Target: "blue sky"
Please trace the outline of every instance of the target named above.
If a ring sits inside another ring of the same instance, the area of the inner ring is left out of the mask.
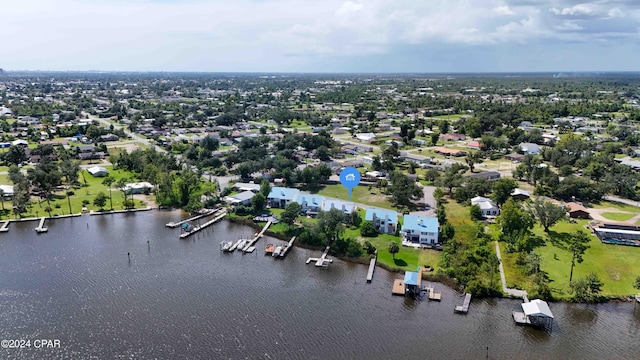
[[[10,70],[66,70],[272,72],[485,72],[508,71],[638,71],[640,62],[640,0],[577,1],[572,0],[229,0],[19,0],[3,4],[0,32],[0,67]]]

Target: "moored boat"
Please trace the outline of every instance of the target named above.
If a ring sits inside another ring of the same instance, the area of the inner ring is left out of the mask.
[[[273,257],[277,257],[280,256],[281,252],[282,252],[283,248],[282,246],[278,246],[276,247],[275,248],[275,249],[272,254]]]
[[[232,251],[231,248],[233,246],[233,242],[231,241],[222,241],[221,244],[221,251],[226,252],[230,252]]]
[[[269,254],[267,255],[273,254],[273,253],[275,249],[275,245],[273,244],[267,244],[265,248],[265,254]]]

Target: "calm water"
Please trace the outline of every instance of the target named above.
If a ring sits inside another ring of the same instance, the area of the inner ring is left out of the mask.
[[[263,256],[264,239],[257,243],[259,251],[253,254],[224,254],[219,251],[220,240],[249,236],[255,230],[226,222],[220,223],[186,241],[178,239],[179,230],[165,228],[163,224],[181,217],[177,212],[146,212],[48,221],[49,233],[37,235],[34,230],[35,222],[11,225],[9,233],[0,234],[0,339],[61,339],[60,349],[0,349],[1,359],[63,358],[76,359],[92,358],[253,359],[394,359],[485,358],[488,345],[490,359],[640,359],[640,307],[629,303],[592,306],[582,305],[550,304],[556,318],[552,333],[515,326],[510,313],[521,303],[514,300],[473,301],[468,315],[454,315],[453,306],[463,301],[456,293],[436,283],[437,289],[442,292],[443,302],[414,301],[390,295],[394,275],[377,268],[372,284],[365,283],[367,266],[336,261],[328,268],[319,269],[304,263],[308,256],[318,256],[317,252],[294,248],[283,261]]]

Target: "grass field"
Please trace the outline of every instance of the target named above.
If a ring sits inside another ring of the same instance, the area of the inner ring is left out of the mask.
[[[602,295],[609,296],[626,296],[638,292],[633,287],[634,280],[640,273],[640,248],[625,246],[604,244],[595,236],[589,235],[591,240],[589,244],[590,248],[585,251],[583,263],[576,263],[573,276],[574,280],[594,272],[603,282]],[[533,232],[544,240],[544,244],[534,250],[542,257],[541,268],[549,278],[554,297],[561,299],[570,299],[569,286],[569,278],[571,263],[571,254],[566,248],[566,240],[568,236],[579,230],[589,232],[584,227],[589,221],[581,220],[575,223],[563,222],[558,224],[551,228],[547,235],[539,225],[534,226]],[[507,253],[505,243],[500,243],[507,285],[523,289],[532,289],[533,281],[516,262],[517,255]],[[497,227],[491,226],[492,230],[497,231]]]
[[[591,204],[585,207],[591,207],[597,209],[615,209],[623,211],[632,212],[639,212],[640,214],[640,207],[633,206],[631,205],[613,202],[606,201],[602,201],[599,203],[595,204]]]
[[[370,191],[367,186],[358,186],[353,189],[351,201],[380,208],[393,209],[388,197],[381,193],[379,189],[372,187]],[[326,185],[321,189],[316,193],[323,196],[331,197],[347,201],[349,201],[348,196],[348,191],[344,186],[337,184],[339,185]]]
[[[610,220],[619,221],[626,221],[632,218],[638,214],[625,213],[611,212],[606,212],[601,214],[604,217]]]
[[[83,207],[82,200],[88,200],[90,204],[86,206],[88,210],[99,210],[93,204],[93,200],[98,193],[103,192],[109,198],[109,190],[102,182],[104,178],[95,178],[82,169],[78,180],[82,184],[86,182],[87,186],[80,186],[73,189],[74,195],[70,197],[71,209],[71,213],[80,213]],[[54,199],[51,199],[52,215],[60,215],[69,214],[69,204],[64,191],[60,191],[54,194]],[[47,206],[47,202],[36,197],[32,197],[32,201],[28,208],[28,212],[21,215],[24,217],[41,216],[48,215],[44,210]],[[112,193],[113,208],[119,210],[124,209],[123,204],[124,198],[122,192],[113,188]],[[131,178],[133,174],[120,169],[114,171],[111,166],[106,166],[111,176],[117,180],[121,178]],[[137,208],[146,206],[144,202],[140,200],[144,195],[135,195],[135,203]],[[5,201],[5,208],[11,208],[10,201]],[[5,219],[14,217],[12,214],[0,218]],[[104,209],[110,209],[109,199]]]

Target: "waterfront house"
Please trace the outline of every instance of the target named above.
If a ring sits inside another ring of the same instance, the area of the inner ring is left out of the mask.
[[[433,217],[426,217],[415,215],[404,215],[404,223],[402,226],[402,244],[405,246],[421,247],[423,245],[434,245],[438,243],[439,225],[437,218]]]
[[[365,217],[365,221],[372,221],[374,226],[378,232],[382,233],[391,234],[395,234],[397,227],[398,218],[398,214],[396,211],[376,208],[370,208],[366,210]]]
[[[323,204],[322,209],[322,211],[329,211],[332,209],[336,209],[341,210],[344,214],[349,214],[354,211],[356,207],[355,207],[354,203],[333,199],[326,199]]]
[[[273,187],[270,192],[267,198],[269,206],[276,208],[284,208],[296,199],[300,192],[299,190],[295,189],[288,188],[282,187]]]
[[[226,203],[237,206],[239,205],[248,206],[252,203],[251,202],[252,198],[257,194],[255,192],[248,190],[247,190],[240,193],[233,195],[225,197],[224,200]]]
[[[301,213],[308,215],[316,215],[322,209],[322,205],[326,199],[322,196],[313,194],[298,194],[300,195],[296,198],[296,202],[301,205]]]
[[[147,182],[138,182],[136,183],[127,183],[123,189],[122,189],[125,194],[140,194],[145,193],[153,189],[153,185],[151,183]]]
[[[528,302],[522,303],[522,312],[513,311],[513,316],[514,320],[517,324],[528,325],[539,327],[543,327],[552,326],[554,317],[546,301],[535,299]]]
[[[421,284],[421,273],[417,272],[411,272],[407,271],[404,276],[405,294],[419,294],[421,290],[420,288]]]
[[[496,217],[500,214],[500,210],[496,204],[490,199],[485,197],[478,196],[471,199],[471,204],[479,206],[482,212],[482,216],[486,218],[492,217]]]
[[[86,169],[93,177],[105,177],[108,175],[108,171],[106,168],[98,166],[94,166]]]

